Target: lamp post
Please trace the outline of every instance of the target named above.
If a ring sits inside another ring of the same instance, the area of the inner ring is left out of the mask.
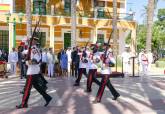
[[[13,42],[12,40],[13,44],[14,49],[16,46],[16,22],[17,24],[15,16],[12,20],[13,21],[9,21],[12,19],[10,19],[11,17],[11,13],[7,13],[6,15],[6,19],[8,24],[11,23],[13,24],[13,34],[12,32],[13,36]],[[23,13],[19,13],[18,16],[20,24],[21,22],[22,24],[22,21]],[[9,34],[10,34],[10,33],[9,32]]]

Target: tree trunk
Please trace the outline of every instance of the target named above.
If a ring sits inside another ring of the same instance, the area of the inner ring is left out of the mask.
[[[117,45],[118,44],[117,41],[117,0],[113,0],[113,20],[112,21],[113,31],[112,35],[113,33],[112,37],[113,35],[113,47],[114,55],[116,56],[118,52]]]
[[[72,48],[76,46],[76,0],[71,0],[71,46]]]
[[[31,7],[31,0],[26,0],[26,12],[27,26],[27,38],[30,38],[32,35],[32,20]]]
[[[155,4],[155,0],[148,0],[148,6],[147,10],[148,8],[147,15],[147,34],[146,39],[147,37],[146,42],[146,49],[147,51],[151,50],[151,48],[152,44],[151,46],[152,38],[152,30],[153,22],[154,12]]]

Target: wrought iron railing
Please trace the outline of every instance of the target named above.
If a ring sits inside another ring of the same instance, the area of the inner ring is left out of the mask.
[[[85,11],[83,10],[77,9],[77,14],[75,14],[79,17],[93,18],[102,19],[113,19],[113,12],[105,11],[104,10],[102,11],[98,10],[94,11],[89,11],[85,10]],[[71,16],[71,12],[67,12],[63,9],[58,9],[54,11],[55,12],[51,14],[51,13],[50,9],[47,9],[47,15],[58,16]],[[132,13],[117,13],[117,18],[119,19],[128,20],[132,21],[134,17],[134,14]]]

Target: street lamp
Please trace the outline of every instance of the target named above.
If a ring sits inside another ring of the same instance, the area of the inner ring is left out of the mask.
[[[10,21],[11,13],[10,12],[6,14],[6,19],[8,24],[11,23],[13,24],[13,46],[15,49],[16,45],[16,22],[17,24],[16,19],[14,16],[13,21]],[[21,23],[22,23],[23,13],[20,12],[18,15],[19,21]]]

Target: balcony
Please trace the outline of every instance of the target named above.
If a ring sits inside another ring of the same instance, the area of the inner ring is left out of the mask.
[[[88,18],[103,19],[113,19],[113,12],[109,12],[102,9],[99,9],[91,11],[86,11],[77,9],[77,17]],[[47,15],[58,16],[71,16],[71,12],[65,11],[64,9],[60,9],[55,11],[50,11],[48,8],[47,13]],[[130,13],[132,12],[128,13],[117,13],[117,19],[122,20],[124,20],[133,21],[134,17],[134,13]]]

